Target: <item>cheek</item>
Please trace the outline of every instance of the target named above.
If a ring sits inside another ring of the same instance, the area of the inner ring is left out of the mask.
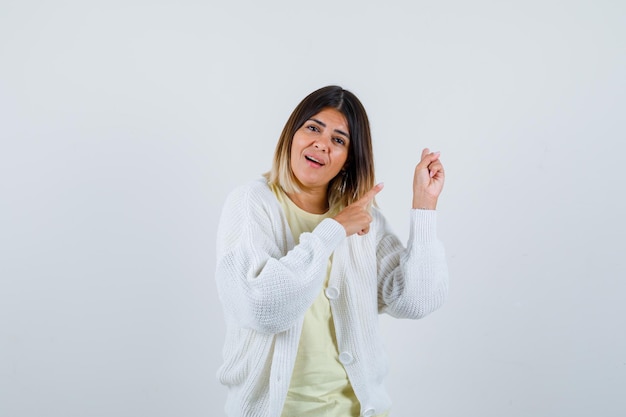
[[[303,146],[303,142],[304,142],[300,136],[301,135],[296,134],[293,138],[291,144],[291,152],[290,150],[291,155],[297,155],[302,150]]]
[[[346,164],[348,160],[349,154],[348,150],[346,149],[342,154],[340,159],[342,164],[342,167]]]
[[[296,156],[298,151],[296,150],[300,147],[298,147],[298,142],[296,137],[295,136],[292,140],[292,142],[290,148],[290,154],[292,161],[294,157],[295,156]]]

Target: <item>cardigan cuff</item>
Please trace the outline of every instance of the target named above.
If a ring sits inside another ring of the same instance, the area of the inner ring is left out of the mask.
[[[436,226],[437,220],[437,214],[436,210],[411,209],[410,218],[410,230],[409,241],[423,242],[424,243],[437,240]]]
[[[346,233],[344,227],[337,221],[331,218],[326,218],[314,229],[312,233],[318,236],[324,244],[331,254],[336,248],[346,237]]]

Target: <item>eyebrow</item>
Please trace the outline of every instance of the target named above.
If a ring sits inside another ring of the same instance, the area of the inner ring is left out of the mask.
[[[341,130],[337,129],[333,130],[349,139],[350,138],[349,134]],[[313,118],[308,119],[312,121],[313,121],[324,127],[327,127],[327,125],[321,121],[317,119]]]

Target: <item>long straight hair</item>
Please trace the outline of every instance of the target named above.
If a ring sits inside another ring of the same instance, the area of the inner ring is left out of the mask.
[[[300,183],[295,176],[291,168],[291,148],[294,135],[303,124],[313,116],[326,108],[333,108],[343,114],[348,124],[350,138],[347,160],[343,170],[329,182],[327,194],[330,211],[337,211],[349,205],[360,198],[374,186],[375,176],[370,127],[366,112],[362,104],[354,94],[338,86],[327,86],[313,92],[303,99],[294,110],[287,121],[279,138],[274,155],[272,169],[265,175],[269,182],[280,186],[286,193],[296,193],[301,192]]]

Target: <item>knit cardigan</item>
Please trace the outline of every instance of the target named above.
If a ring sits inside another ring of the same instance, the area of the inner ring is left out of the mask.
[[[301,234],[298,246],[294,241],[283,210],[263,178],[235,189],[226,199],[217,232],[217,253],[216,282],[226,321],[226,332],[223,354],[224,361],[218,372],[218,380],[228,388],[226,414],[230,417],[279,417],[286,397],[295,360],[305,312],[323,289],[328,259],[333,254],[333,264],[326,294],[330,301],[340,356],[355,393],[361,404],[361,416],[371,416],[390,409],[391,402],[382,383],[388,368],[378,325],[378,314],[385,312],[395,317],[418,319],[437,309],[447,296],[448,285],[447,268],[443,246],[436,236],[436,211],[411,209],[409,238],[406,249],[392,232],[378,208],[371,208],[373,218],[368,234],[346,236],[345,229],[332,218],[325,219],[310,233]]]

